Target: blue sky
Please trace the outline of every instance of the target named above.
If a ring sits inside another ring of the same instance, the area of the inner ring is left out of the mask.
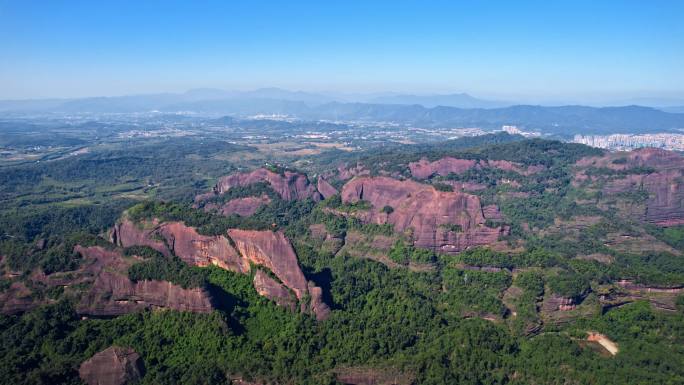
[[[229,89],[248,89],[273,86],[312,91],[369,92],[395,91],[420,93],[467,92],[478,96],[540,100],[622,98],[641,96],[684,97],[684,1],[448,1],[309,1],[216,1],[62,1],[0,0],[0,98],[66,97],[184,91],[191,88],[210,87]]]

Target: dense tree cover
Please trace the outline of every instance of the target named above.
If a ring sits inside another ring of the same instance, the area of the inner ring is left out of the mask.
[[[396,262],[404,265],[410,262],[423,263],[431,263],[436,261],[436,255],[432,250],[417,248],[410,244],[408,244],[402,239],[398,239],[395,243],[389,253],[389,257]]]
[[[390,368],[410,375],[416,384],[678,384],[684,382],[684,314],[658,312],[644,302],[627,305],[550,329],[541,329],[537,303],[548,293],[580,298],[598,285],[622,278],[671,284],[684,281],[681,257],[666,253],[629,254],[610,251],[603,239],[614,229],[626,230],[628,225],[616,219],[583,228],[574,236],[522,232],[522,223],[542,228],[550,225],[559,214],[567,218],[586,212],[579,191],[570,185],[568,164],[585,155],[595,155],[597,151],[553,142],[529,141],[467,151],[455,142],[441,153],[473,158],[507,159],[525,164],[546,164],[548,170],[517,179],[531,198],[499,202],[515,232],[509,241],[522,243],[526,251],[502,253],[478,247],[450,257],[415,248],[389,225],[364,224],[351,216],[334,215],[328,210],[343,207],[338,197],[319,203],[282,201],[264,184],[231,190],[217,200],[267,193],[274,201],[249,218],[225,217],[192,208],[184,193],[167,202],[146,201],[127,210],[132,219],[180,220],[206,234],[222,234],[227,228],[283,229],[292,241],[305,276],[324,289],[324,300],[334,309],[328,321],[316,322],[311,315],[291,312],[258,295],[252,285],[253,276],[233,273],[216,267],[191,268],[175,257],[167,258],[148,247],[125,248],[124,253],[144,258],[129,269],[131,279],[164,279],[188,287],[205,287],[216,298],[217,310],[207,315],[168,311],[143,312],[107,319],[80,319],[65,300],[18,316],[0,316],[0,379],[15,384],[79,383],[77,369],[82,361],[112,344],[133,347],[143,358],[147,371],[143,384],[226,384],[226,375],[269,383],[334,384],[334,369],[355,366]],[[39,266],[46,272],[71,270],[80,262],[71,253],[75,244],[106,244],[96,236],[104,233],[131,201],[63,208],[50,203],[51,210],[14,210],[16,217],[2,218],[0,253],[18,270],[28,272]],[[308,230],[311,224],[324,224],[329,234],[342,239],[349,230],[370,236],[387,235],[399,237],[388,256],[403,265],[412,262],[431,262],[435,268],[417,272],[405,267],[389,268],[384,264],[323,250]],[[618,343],[620,351],[616,357],[606,357],[583,341],[588,330],[602,332]],[[682,230],[677,228],[650,230],[656,237],[681,250]],[[400,156],[400,161],[416,160],[438,147],[419,146]],[[577,257],[600,252],[613,259],[609,264]],[[389,157],[378,153],[376,161],[393,162]],[[490,189],[482,193],[483,199],[495,199]],[[207,191],[204,181],[190,189]],[[35,248],[37,239],[47,240],[41,249]],[[677,306],[684,309],[684,297],[678,297]],[[503,176],[494,171],[488,180]],[[0,280],[0,291],[9,284]],[[518,140],[500,136],[500,141]],[[502,268],[478,270],[471,267]]]
[[[122,201],[117,200],[100,205],[90,205],[71,207],[54,206],[49,208],[33,208],[18,209],[0,216],[0,254],[5,256],[11,269],[17,271],[26,271],[39,266],[47,273],[72,269],[77,266],[77,259],[73,252],[73,247],[77,244],[87,245],[100,244],[96,235],[111,227],[124,209],[132,203],[126,200]]]
[[[272,199],[276,199],[280,198],[267,182],[259,182],[246,186],[238,186],[232,187],[222,194],[216,195],[200,202],[200,207],[204,206],[208,203],[213,203],[222,204],[234,199],[249,197],[258,197],[262,195],[267,195]]]
[[[135,264],[129,267],[128,272],[128,276],[132,281],[149,280],[162,280],[171,282],[179,285],[184,288],[204,288],[207,284],[207,271],[196,267],[192,267],[183,262],[179,257],[175,256],[166,257],[157,251],[147,247],[136,246],[132,248],[128,248],[124,250],[126,255],[131,255],[144,256],[146,260]]]

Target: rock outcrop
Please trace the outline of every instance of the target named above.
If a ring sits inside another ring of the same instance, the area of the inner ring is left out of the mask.
[[[244,274],[249,273],[252,264],[267,268],[279,279],[286,288],[293,291],[297,299],[301,301],[308,295],[313,295],[298,263],[296,254],[289,241],[282,232],[230,229],[226,235],[208,236],[198,234],[196,230],[180,222],[159,223],[154,221],[141,224],[136,224],[124,219],[114,227],[111,237],[119,246],[126,247],[137,245],[145,245],[153,248],[168,256],[174,254],[190,265],[201,266],[216,265],[224,269]],[[259,293],[280,303],[286,303],[281,299],[270,298],[269,289],[276,293],[280,291],[274,284],[281,284],[277,282],[268,282],[269,276],[262,276],[254,282]],[[321,302],[320,306],[311,308],[318,319],[324,319],[327,315],[324,308],[325,304]]]
[[[214,193],[218,195],[224,193],[233,187],[246,186],[260,182],[267,182],[273,189],[277,193],[285,200],[303,200],[309,198],[319,202],[321,195],[309,181],[305,174],[288,171],[284,171],[282,174],[271,171],[264,168],[260,168],[251,172],[237,173],[220,178],[214,189]]]
[[[684,224],[684,157],[674,152],[652,148],[646,148],[632,151],[628,153],[611,153],[601,157],[591,157],[582,159],[575,164],[580,168],[596,167],[620,171],[638,168],[648,168],[649,172],[624,175],[620,178],[614,178],[608,181],[603,189],[605,194],[614,194],[644,190],[649,194],[641,220],[661,226],[671,226]],[[576,174],[576,180],[580,182],[588,178],[584,171]]]
[[[435,161],[431,162],[424,158],[417,162],[413,162],[409,163],[409,168],[413,177],[420,179],[427,179],[434,175],[446,176],[452,173],[459,174],[464,172],[476,166],[476,160],[458,159],[451,157],[446,157]]]
[[[90,289],[82,297],[77,307],[78,313],[99,316],[114,316],[146,309],[160,308],[203,313],[209,312],[213,309],[210,296],[208,292],[200,288],[186,289],[166,281],[147,281],[132,282],[127,275],[127,269],[132,263],[125,260],[118,252],[106,250],[101,247],[86,247],[76,246],[75,251],[82,255],[86,260],[87,265],[86,269],[94,276],[94,281]]]
[[[152,222],[137,224],[125,219],[114,227],[111,238],[118,246],[127,247],[139,245],[148,246],[168,256],[174,254],[190,265],[203,267],[211,265],[215,265],[225,269],[241,273],[248,273],[250,268],[249,262],[243,259],[225,236],[205,236],[197,233],[195,229],[179,222],[156,223]]]
[[[326,319],[330,309],[321,301],[314,302],[315,296],[320,300],[322,293],[319,288],[307,281],[299,266],[295,252],[289,241],[282,232],[261,231],[230,229],[228,234],[244,258],[257,265],[263,266],[271,270],[278,279],[293,292],[300,301],[308,294],[311,298],[311,309],[319,320]]]
[[[534,166],[525,167],[521,164],[505,160],[483,160],[459,159],[451,157],[445,157],[438,160],[431,162],[425,158],[418,161],[409,163],[409,168],[413,177],[419,179],[427,179],[435,175],[446,176],[452,173],[459,174],[473,168],[494,168],[506,171],[510,171],[525,175],[529,175],[544,170],[543,166]]]
[[[144,373],[143,363],[140,355],[130,348],[112,346],[96,354],[92,357],[81,364],[79,370],[79,375],[82,380],[89,385],[119,385],[132,384],[138,382],[142,377]]]
[[[204,206],[204,211],[216,211],[222,215],[226,216],[235,215],[246,217],[253,215],[261,206],[268,205],[272,200],[265,194],[258,197],[253,197],[235,198],[219,206],[218,204],[210,203]]]
[[[276,302],[280,306],[288,308],[291,310],[295,309],[296,302],[292,297],[290,292],[286,286],[278,282],[269,276],[263,270],[257,270],[255,274],[253,284],[258,294]]]
[[[485,226],[485,217],[478,197],[467,193],[438,191],[432,186],[411,181],[401,181],[386,177],[358,177],[345,184],[341,192],[342,202],[353,203],[362,200],[369,201],[373,208],[367,211],[360,211],[354,214],[367,223],[392,224],[395,230],[400,232],[411,231],[415,247],[427,248],[446,253],[456,253],[471,247],[495,244],[500,236],[508,234],[508,228],[501,226],[492,228]],[[388,214],[381,211],[386,206],[392,207],[393,211]]]
[[[542,306],[542,310],[546,312],[550,313],[558,311],[568,311],[576,309],[576,303],[572,298],[568,298],[560,296],[556,294],[552,294],[545,297]]]
[[[338,191],[328,182],[322,177],[319,177],[317,183],[317,188],[319,192],[320,192],[324,199],[326,199],[334,195],[338,194]]]

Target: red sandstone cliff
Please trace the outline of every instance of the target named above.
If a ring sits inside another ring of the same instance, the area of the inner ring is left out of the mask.
[[[480,161],[465,159],[459,159],[451,157],[445,157],[438,160],[431,162],[424,158],[417,162],[413,162],[409,163],[409,168],[413,177],[420,179],[427,179],[434,175],[446,176],[452,173],[459,174],[473,168],[495,168],[507,171],[511,171],[525,175],[529,175],[543,170],[544,166],[530,166],[526,168],[521,164],[505,160],[480,160]]]
[[[649,194],[646,204],[646,209],[642,216],[642,220],[661,226],[670,226],[684,224],[684,157],[674,152],[652,148],[646,148],[632,151],[627,153],[612,153],[599,157],[590,157],[582,159],[576,164],[580,169],[590,167],[607,168],[615,170],[623,170],[638,167],[646,167],[653,168],[655,172],[644,174],[633,174],[608,181],[603,189],[604,193],[613,194],[624,192],[637,191],[641,188],[645,189]],[[581,170],[576,176],[576,181],[587,180],[587,175]],[[617,163],[613,163],[618,159],[624,160]]]
[[[253,215],[261,206],[267,205],[272,201],[266,194],[259,197],[246,197],[233,199],[219,206],[218,204],[210,203],[204,206],[205,211],[210,211],[217,210],[221,215],[228,216],[235,214],[245,217]]]
[[[442,176],[446,176],[451,173],[459,174],[464,172],[469,169],[473,168],[476,164],[475,160],[458,159],[451,157],[446,157],[433,162],[430,162],[424,158],[417,162],[413,162],[409,163],[409,168],[413,177],[421,179],[426,179],[436,174]]]
[[[296,297],[301,300],[308,294],[311,299],[311,310],[319,320],[327,318],[330,309],[321,300],[322,293],[319,288],[307,281],[299,266],[295,252],[289,241],[282,232],[260,231],[232,229],[227,232],[243,257],[255,264],[266,267],[274,273],[282,283],[294,292]]]
[[[363,200],[370,202],[373,207],[368,211],[357,214],[366,223],[391,223],[396,231],[403,232],[411,229],[415,246],[423,248],[430,248],[438,251],[452,253],[459,252],[469,247],[495,243],[501,235],[505,235],[508,230],[503,227],[490,228],[484,225],[485,219],[478,196],[457,192],[446,192],[438,191],[431,186],[411,181],[401,181],[386,177],[358,177],[345,184],[341,192],[342,202],[351,203]],[[380,211],[385,205],[395,209],[389,215]],[[455,231],[452,225],[458,225],[461,231]]]
[[[76,246],[75,251],[82,255],[86,260],[84,269],[94,276],[94,281],[88,292],[83,295],[77,307],[78,313],[101,316],[111,316],[124,314],[149,308],[166,308],[180,311],[203,312],[210,312],[212,308],[210,296],[204,289],[186,289],[166,281],[146,281],[132,282],[127,275],[127,269],[133,262],[124,260],[119,252],[106,250],[101,247],[86,247]]]
[[[195,229],[180,222],[172,222],[157,224],[152,223],[136,224],[128,220],[124,219],[114,227],[111,238],[113,242],[122,247],[128,247],[137,245],[148,246],[168,256],[174,254],[190,265],[202,267],[212,265],[216,265],[225,269],[241,273],[247,273],[250,269],[249,262],[244,260],[226,237],[222,236],[205,236],[197,233]]]
[[[289,171],[286,171],[282,174],[276,173],[266,169],[261,168],[250,172],[233,174],[220,178],[214,189],[214,194],[221,194],[227,191],[232,187],[245,186],[260,182],[266,182],[285,200],[292,200],[312,198],[315,202],[321,199],[321,195],[312,184],[310,184],[306,175]]]
[[[317,183],[317,188],[321,195],[326,199],[338,193],[337,189],[336,189],[322,177],[319,177]]]
[[[261,270],[257,270],[254,277],[253,284],[258,294],[276,302],[280,306],[294,310],[296,303],[287,287],[273,279]]]
[[[282,232],[262,231],[252,231],[232,229],[224,236],[205,236],[197,233],[195,229],[180,222],[159,223],[151,222],[140,226],[124,219],[115,226],[111,236],[112,241],[123,247],[138,245],[147,245],[167,255],[175,254],[185,262],[194,266],[216,265],[225,269],[245,274],[250,271],[250,263],[268,268],[288,288],[294,292],[298,300],[302,300],[308,295],[313,298],[316,293],[312,293],[298,263],[295,252],[289,241]],[[276,290],[274,285],[261,276],[254,286],[263,295],[271,289]],[[310,308],[319,320],[327,317],[327,307],[322,301],[318,306]]]

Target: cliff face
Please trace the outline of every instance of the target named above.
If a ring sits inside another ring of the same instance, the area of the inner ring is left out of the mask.
[[[96,354],[92,357],[81,364],[79,370],[79,375],[82,380],[89,385],[117,385],[132,384],[138,381],[142,378],[144,371],[143,364],[139,354],[135,352],[132,348],[125,348],[112,346]]]
[[[319,177],[317,183],[317,188],[321,195],[326,199],[338,193],[337,189],[336,189],[328,182],[322,177]]]
[[[288,308],[291,310],[295,309],[296,302],[292,297],[287,287],[273,279],[261,270],[257,270],[255,274],[253,284],[258,294],[272,300],[280,306]]]
[[[456,253],[470,247],[495,243],[501,235],[507,234],[508,229],[503,227],[490,228],[484,225],[485,219],[478,196],[457,192],[446,192],[438,191],[431,186],[411,181],[401,181],[386,177],[359,177],[349,182],[343,187],[341,195],[343,203],[353,203],[362,200],[369,201],[373,207],[368,211],[357,214],[366,223],[388,223],[394,226],[395,231],[403,232],[412,229],[415,246],[443,252]],[[393,207],[393,212],[389,214],[380,211],[385,206]],[[491,207],[488,211],[494,211]]]
[[[645,203],[645,210],[641,219],[660,226],[684,225],[684,157],[674,152],[652,148],[647,148],[624,153],[611,153],[601,157],[584,158],[575,164],[581,169],[590,167],[605,168],[617,171],[641,167],[651,168],[653,172],[638,174],[632,174],[608,181],[603,189],[604,193],[611,194],[634,191],[643,188],[649,195]],[[589,177],[581,170],[576,177],[576,181],[583,181]]]
[[[205,211],[210,211],[217,210],[221,215],[228,216],[235,214],[240,216],[247,217],[252,215],[262,206],[267,205],[272,201],[266,194],[259,197],[246,197],[233,199],[220,206],[216,204],[206,204],[204,207]]]
[[[459,174],[473,168],[495,168],[507,171],[511,171],[522,174],[527,175],[543,170],[544,166],[530,166],[526,168],[522,165],[517,163],[505,160],[486,160],[478,161],[466,159],[459,159],[451,157],[445,157],[438,160],[431,162],[424,158],[417,162],[413,162],[409,163],[409,168],[413,177],[420,179],[427,179],[434,175],[446,176],[452,173]]]
[[[235,244],[241,255],[249,261],[257,265],[264,266],[270,270],[288,287],[293,290],[298,299],[302,299],[307,292],[307,284],[304,275],[299,267],[295,252],[287,239],[282,232],[260,231],[230,229],[228,234]]]
[[[279,285],[294,292],[298,300],[303,300],[306,295],[314,296],[310,291],[305,277],[299,266],[295,252],[289,241],[282,232],[262,231],[252,231],[232,229],[224,236],[205,236],[197,233],[195,229],[180,222],[172,222],[140,227],[129,221],[125,220],[116,226],[112,233],[112,239],[117,241],[118,245],[125,247],[137,245],[147,245],[167,255],[175,254],[185,262],[194,266],[207,266],[212,264],[231,271],[246,274],[250,272],[250,263],[268,268],[281,281],[282,285],[267,276],[261,276],[253,282],[259,293],[289,307],[283,296]],[[325,319],[327,307],[322,301],[317,307],[311,308],[319,319]]]
[[[457,174],[462,173],[471,168],[475,167],[476,163],[474,160],[458,159],[450,157],[446,157],[433,162],[430,162],[424,158],[417,162],[413,162],[409,163],[409,168],[413,177],[420,179],[426,179],[435,174],[445,176],[451,173]]]
[[[298,264],[296,255],[289,241],[282,232],[259,231],[232,229],[228,233],[243,257],[255,264],[266,267],[287,287],[294,292],[297,299],[302,300],[307,294],[310,298],[310,308],[302,311],[311,311],[319,321],[328,318],[330,309],[322,300],[322,290],[311,282],[307,282],[305,277]]]
[[[321,199],[321,195],[312,184],[310,184],[306,175],[289,171],[285,171],[282,175],[263,168],[250,172],[233,174],[220,178],[214,189],[214,194],[221,194],[227,191],[232,187],[245,186],[260,182],[266,182],[285,200],[302,200],[310,198],[317,202]]]
[[[94,276],[94,281],[88,292],[83,295],[81,300],[77,306],[77,311],[81,314],[101,316],[114,316],[151,308],[166,308],[180,311],[203,312],[210,312],[212,308],[210,296],[204,289],[186,289],[166,281],[146,281],[132,282],[127,275],[127,268],[133,263],[125,260],[118,252],[106,250],[100,247],[86,247],[76,246],[75,251],[82,255],[86,260],[87,265],[86,270]]]
[[[115,226],[111,237],[119,246],[127,247],[138,245],[148,246],[168,256],[174,254],[190,265],[202,267],[212,265],[216,265],[227,270],[243,273],[249,272],[249,263],[242,258],[225,236],[205,236],[197,233],[195,229],[180,222],[171,222],[148,226],[140,227],[128,220],[124,220]]]

